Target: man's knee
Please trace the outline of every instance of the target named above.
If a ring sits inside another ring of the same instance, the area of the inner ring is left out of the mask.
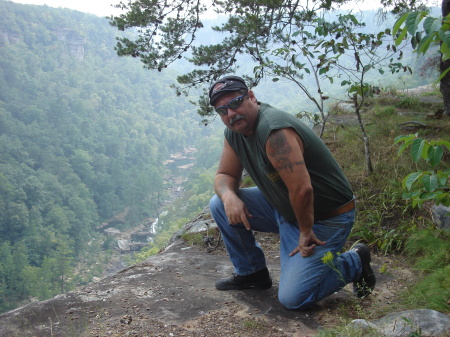
[[[220,198],[216,195],[215,195],[210,199],[210,203],[209,204],[211,213],[217,213],[218,209],[223,207],[223,204]]]
[[[300,310],[304,309],[315,302],[315,296],[313,290],[309,291],[295,292],[287,290],[288,291],[279,289],[278,298],[281,304],[290,310]]]

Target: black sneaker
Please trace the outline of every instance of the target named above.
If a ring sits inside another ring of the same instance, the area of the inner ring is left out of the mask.
[[[234,274],[231,277],[222,279],[216,282],[215,287],[219,290],[240,290],[252,288],[263,289],[269,289],[272,285],[272,281],[269,274],[267,267],[257,272],[245,276],[241,276]]]
[[[356,252],[359,256],[361,261],[362,267],[362,271],[360,276],[358,280],[353,283],[353,288],[354,292],[358,298],[364,298],[373,292],[374,287],[375,289],[376,280],[375,275],[370,265],[371,259],[371,255],[369,247],[363,244],[359,243],[353,246],[352,250]]]

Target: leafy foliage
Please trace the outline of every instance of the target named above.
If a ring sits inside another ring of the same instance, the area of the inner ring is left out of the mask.
[[[124,226],[137,225],[143,218],[154,216],[166,197],[165,182],[166,171],[162,164],[171,154],[193,145],[201,134],[198,119],[184,98],[174,99],[166,88],[170,85],[170,73],[156,77],[132,60],[119,59],[112,49],[115,33],[104,19],[74,11],[16,4],[8,1],[0,1],[0,9],[4,17],[0,23],[0,264],[0,311],[10,310],[28,298],[46,299],[86,281],[74,276],[76,264],[98,250],[103,239],[97,230],[100,225],[125,209],[129,210]]]
[[[139,37],[133,42],[129,42],[126,46],[119,42],[117,48],[119,55],[139,56],[146,65],[151,63],[160,70],[175,61],[175,56],[187,55],[189,62],[196,66],[194,70],[178,77],[177,95],[188,94],[192,88],[203,88],[203,94],[197,102],[198,112],[207,121],[215,114],[208,100],[205,86],[224,74],[237,71],[241,64],[250,60],[254,75],[245,77],[251,88],[257,86],[263,78],[269,77],[275,82],[284,80],[296,85],[302,95],[306,95],[313,106],[311,110],[305,109],[297,116],[320,116],[321,132],[322,137],[327,119],[333,114],[326,111],[326,102],[331,96],[324,91],[324,82],[332,83],[338,78],[352,100],[360,127],[366,155],[367,173],[373,173],[369,142],[361,116],[361,110],[365,97],[371,94],[373,86],[367,82],[366,73],[375,68],[382,75],[386,67],[393,73],[412,70],[397,61],[403,57],[400,50],[398,59],[393,60],[398,51],[396,46],[386,45],[387,53],[378,51],[390,35],[390,29],[368,33],[364,31],[365,24],[352,13],[342,11],[329,13],[345,1],[322,1],[302,3],[290,0],[277,1],[263,0],[257,3],[229,0],[211,3],[217,12],[226,15],[223,23],[211,28],[222,36],[220,41],[200,46],[193,44],[198,29],[204,26],[197,21],[191,20],[187,11],[189,7],[193,12],[189,14],[198,18],[206,9],[199,4],[186,1],[165,7],[158,1],[151,2],[153,9],[158,11],[157,17],[144,1],[129,2],[129,6],[121,5],[129,12],[117,17],[112,17],[110,23],[120,29],[140,27],[142,19],[149,28],[145,31],[138,29]],[[172,26],[166,13],[171,10],[177,12],[176,16],[180,21],[177,26]],[[309,117],[317,125],[319,118]]]
[[[403,179],[402,186],[407,192],[403,194],[403,197],[412,201],[413,206],[422,206],[424,202],[431,200],[438,204],[442,204],[446,206],[450,206],[450,169],[438,169],[443,157],[444,150],[450,151],[450,142],[443,140],[427,140],[419,138],[417,134],[405,136],[398,136],[393,143],[402,143],[398,153],[399,155],[410,147],[410,155],[413,161],[417,163],[421,160],[425,161],[431,168],[431,170],[413,172],[409,174]]]
[[[413,12],[407,13],[397,20],[393,28],[393,33],[398,35],[395,41],[396,45],[401,44],[409,32],[411,44],[418,54],[424,54],[427,52],[431,45],[436,44],[440,45],[439,49],[442,56],[442,61],[450,60],[450,14],[441,19],[441,18],[432,17],[427,12],[421,11],[423,12]],[[441,73],[439,79],[440,81],[450,70],[450,68],[448,68]],[[419,30],[419,24],[423,21],[423,30]],[[399,28],[404,24],[403,29]]]

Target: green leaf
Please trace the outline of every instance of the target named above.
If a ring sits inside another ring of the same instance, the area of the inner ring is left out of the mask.
[[[449,59],[450,59],[450,47],[446,43],[442,43],[441,46],[440,51],[442,54],[442,60],[443,62]]]
[[[411,39],[411,45],[413,49],[416,49],[417,45],[417,40],[415,36],[414,35]]]
[[[421,20],[422,20],[423,16],[423,12],[411,12],[407,17],[405,22],[405,26],[410,34],[413,35],[414,35],[418,28],[418,25]]]
[[[422,152],[425,145],[425,141],[420,138],[418,138],[414,140],[411,147],[411,156],[414,162],[418,162],[422,155]]]
[[[437,195],[435,193],[429,192],[425,192],[420,195],[420,198],[423,200],[427,200],[434,199]]]
[[[418,206],[422,203],[423,203],[423,201],[419,199],[414,199],[413,202],[412,207],[413,205],[413,209],[414,208]]]
[[[410,13],[406,13],[399,19],[395,22],[392,32],[392,35],[395,36],[397,31],[398,31],[400,27],[407,18],[409,14]]]
[[[430,164],[434,167],[440,163],[443,155],[443,149],[441,146],[437,145],[438,146],[430,146],[428,150],[428,160]]]
[[[442,25],[440,20],[438,18],[428,17],[424,20],[423,26],[426,33],[426,34],[430,34],[431,33],[436,32],[440,29]]]
[[[345,48],[345,49],[349,49],[349,47],[347,37],[344,37],[343,41],[342,42]]]
[[[445,176],[443,177],[439,177],[438,182],[439,186],[444,187],[447,185],[447,182],[449,178],[449,176]]]
[[[408,143],[404,143],[399,149],[398,151],[398,155],[401,155],[404,151],[409,145]]]
[[[442,29],[438,31],[438,33],[439,37],[442,42],[449,47],[450,47],[450,30],[446,31],[445,31]]]
[[[397,39],[395,41],[395,45],[398,46],[404,39],[407,34],[407,29],[408,28],[404,27],[401,33]]]
[[[422,183],[426,191],[431,192],[432,192],[438,188],[438,180],[436,175],[434,174],[432,175],[424,175],[421,180]]]
[[[420,172],[414,172],[412,173],[411,173],[405,177],[402,183],[402,187],[408,189],[406,190],[410,190],[415,181],[423,174]]]
[[[412,193],[403,193],[402,196],[403,199],[408,200],[412,198]]]
[[[421,41],[422,37],[422,32],[418,31],[417,33],[416,31],[415,38],[418,43],[419,42]]]
[[[417,134],[411,134],[409,135],[403,135],[397,136],[394,140],[394,144],[395,144],[402,141],[407,142],[408,142],[408,146],[410,142],[411,141],[417,137]]]
[[[433,37],[437,34],[435,33],[431,33],[433,34],[428,34],[422,38],[417,47],[417,50],[418,54],[423,53],[425,54],[429,47],[431,43],[432,41],[433,43]]]
[[[440,142],[439,140],[439,145],[444,146],[450,151],[450,141],[446,141],[442,140]]]
[[[441,73],[437,81],[435,82],[439,82],[443,77],[445,77],[446,74],[450,71],[450,67],[448,68],[443,72]]]

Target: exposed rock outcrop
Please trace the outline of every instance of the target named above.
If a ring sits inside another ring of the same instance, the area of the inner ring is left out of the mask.
[[[84,47],[86,43],[86,37],[81,35],[80,33],[72,29],[64,28],[60,28],[56,32],[58,39],[66,42],[68,50],[68,54],[73,57],[81,61],[84,59],[84,54],[85,52]]]
[[[378,320],[371,322],[362,319],[354,320],[351,324],[360,330],[363,335],[368,335],[372,332],[375,332],[382,336],[391,337],[404,337],[419,336],[423,337],[446,336],[450,336],[450,318],[443,314],[433,310],[425,309],[419,309],[413,310],[392,313]]]
[[[448,207],[441,205],[435,206],[437,205],[433,205],[432,209],[431,209],[434,222],[435,222],[438,227],[443,229],[450,230],[450,207]]]
[[[0,30],[0,45],[3,45],[7,43],[14,43],[18,41],[19,39],[19,35],[20,34],[11,32],[4,30]]]
[[[339,292],[330,296],[309,309],[301,312],[286,310],[277,300],[278,281],[280,272],[277,244],[278,237],[263,233],[257,233],[258,240],[265,250],[268,266],[275,285],[266,291],[252,290],[223,292],[215,290],[214,281],[234,272],[222,244],[212,254],[203,246],[190,246],[183,241],[184,234],[195,233],[208,237],[202,229],[214,230],[214,224],[206,212],[188,224],[174,236],[169,246],[161,253],[148,259],[143,263],[127,268],[90,284],[82,289],[58,296],[50,300],[34,303],[0,315],[0,337],[21,336],[47,337],[88,336],[162,336],[219,337],[236,335],[250,337],[268,336],[273,337],[310,337],[315,335],[319,329],[341,323],[342,311],[365,307],[370,308],[375,306],[389,308],[395,298],[395,291],[404,281],[411,279],[411,274],[395,266],[395,273],[378,273],[380,266],[399,263],[398,258],[394,261],[384,257],[373,256],[373,260],[378,282],[374,294],[362,301],[355,299],[350,289],[345,288]],[[440,314],[427,319],[427,325],[437,325],[433,317],[441,318],[446,315]],[[443,319],[444,325],[448,332],[448,324]]]

